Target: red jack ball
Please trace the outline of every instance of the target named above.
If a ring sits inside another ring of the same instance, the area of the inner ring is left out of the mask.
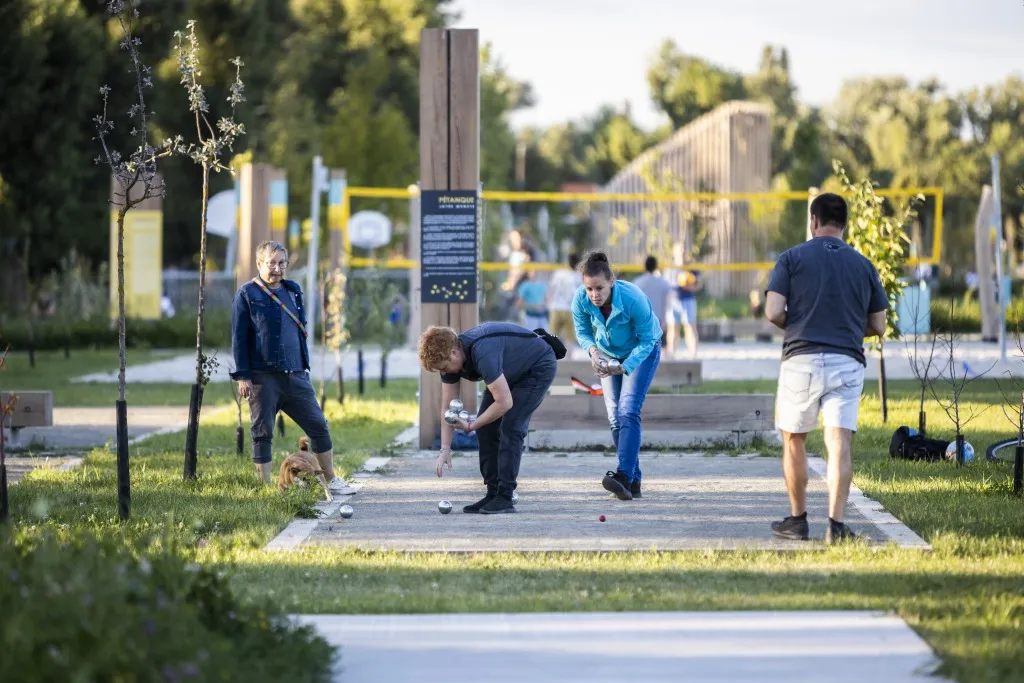
[[[599,516],[599,521],[601,522],[605,522],[606,520],[605,514],[604,516],[603,514]]]

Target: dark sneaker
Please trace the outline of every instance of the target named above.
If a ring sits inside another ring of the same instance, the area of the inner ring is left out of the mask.
[[[479,513],[487,515],[491,514],[514,513],[517,511],[510,498],[500,495],[496,495],[489,501],[485,505],[480,508]]]
[[[487,494],[485,497],[470,505],[463,507],[463,513],[479,513],[483,507],[493,499],[494,494]]]
[[[806,517],[806,513],[798,517],[788,516],[780,521],[775,521],[771,523],[772,534],[777,537],[789,540],[809,540],[809,526]]]
[[[641,488],[641,480],[636,480],[631,483],[629,488],[633,499],[637,499],[642,497]]]
[[[856,534],[843,522],[836,522],[830,518],[828,526],[826,530],[825,541],[826,545],[838,544],[843,542],[852,540],[857,538]]]
[[[614,495],[621,500],[632,500],[633,497],[630,491],[630,482],[624,473],[616,471],[617,472],[608,471],[602,481],[602,486]]]

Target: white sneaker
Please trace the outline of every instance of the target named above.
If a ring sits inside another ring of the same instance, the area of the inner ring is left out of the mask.
[[[512,497],[511,499],[514,505],[518,500],[519,498],[517,491],[513,490]]]
[[[349,487],[348,483],[342,478],[336,476],[327,484],[332,494],[340,494],[347,491]]]

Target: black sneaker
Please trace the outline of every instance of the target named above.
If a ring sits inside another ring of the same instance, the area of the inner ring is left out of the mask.
[[[836,522],[830,518],[828,526],[825,536],[825,543],[828,545],[838,544],[843,542],[852,540],[857,538],[856,534],[843,522]]]
[[[479,513],[488,515],[491,514],[515,513],[516,510],[510,498],[500,495],[496,495],[489,501],[485,505],[480,508]]]
[[[479,513],[483,507],[493,499],[494,495],[489,493],[485,497],[470,505],[463,507],[463,513]]]
[[[641,480],[636,480],[631,483],[629,488],[633,499],[637,499],[642,497],[641,488]]]
[[[617,471],[616,472],[608,471],[602,481],[602,486],[614,495],[621,500],[632,500],[633,497],[630,491],[630,480],[624,473]]]
[[[771,523],[772,534],[777,537],[789,540],[809,540],[809,527],[805,513],[798,517],[788,516],[780,521],[775,521]]]

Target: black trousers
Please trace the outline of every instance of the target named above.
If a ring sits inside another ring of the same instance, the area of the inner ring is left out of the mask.
[[[489,494],[497,494],[510,498],[517,484],[524,443],[532,415],[543,401],[555,378],[557,368],[553,354],[550,360],[537,365],[525,376],[516,381],[510,388],[513,404],[512,408],[499,419],[476,430],[479,442],[480,471]],[[485,390],[479,409],[481,415],[495,400],[489,390]]]
[[[274,423],[279,410],[291,417],[309,438],[313,453],[322,453],[332,450],[333,446],[326,418],[321,410],[309,376],[306,372],[287,373],[279,372],[253,372],[252,391],[248,399],[251,419],[251,436],[253,443],[253,462],[258,463],[270,463],[272,459],[272,446]]]

